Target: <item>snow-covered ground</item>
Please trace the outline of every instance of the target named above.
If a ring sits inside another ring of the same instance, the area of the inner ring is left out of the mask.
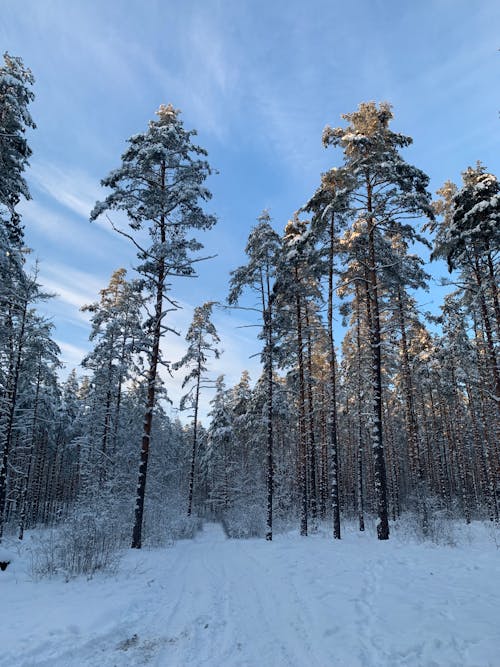
[[[165,667],[201,666],[338,667],[498,667],[500,663],[500,552],[484,526],[478,525],[461,530],[458,547],[404,541],[396,536],[383,544],[370,535],[348,530],[340,543],[320,534],[301,539],[296,533],[279,536],[270,544],[262,540],[227,540],[218,524],[207,524],[194,540],[180,541],[170,548],[126,552],[116,576],[73,580],[67,583],[59,579],[31,581],[26,558],[19,556],[5,572],[0,572],[0,665],[4,667],[32,666],[63,667],[113,667],[149,664]]]

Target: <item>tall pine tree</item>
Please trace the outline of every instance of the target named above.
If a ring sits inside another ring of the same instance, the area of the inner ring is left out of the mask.
[[[372,359],[372,379],[373,411],[372,446],[374,458],[378,521],[377,531],[379,539],[389,539],[389,530],[387,500],[387,481],[384,451],[382,419],[383,414],[380,299],[382,273],[385,262],[384,249],[391,246],[391,240],[396,236],[406,242],[420,240],[416,230],[406,220],[423,214],[433,218],[429,194],[427,190],[428,178],[422,171],[404,161],[399,152],[403,148],[411,144],[412,138],[389,130],[389,124],[393,116],[390,105],[383,102],[378,108],[374,102],[360,104],[357,111],[343,115],[348,127],[325,128],[323,135],[324,146],[340,146],[344,154],[344,168],[353,182],[351,186],[352,217],[362,222],[360,229],[366,250],[363,261],[365,274],[366,292]]]
[[[204,182],[212,172],[205,158],[206,151],[192,142],[195,132],[185,130],[178,111],[171,104],[160,106],[157,113],[158,119],[150,122],[146,132],[134,135],[129,140],[129,147],[122,156],[122,165],[101,182],[113,190],[103,202],[97,203],[91,214],[91,221],[108,210],[124,211],[127,215],[132,232],[118,231],[133,242],[138,251],[139,265],[136,269],[142,277],[146,296],[152,303],[152,312],[147,324],[149,338],[146,400],[132,540],[132,548],[141,548],[146,478],[159,369],[162,362],[160,344],[163,333],[172,329],[165,324],[167,311],[178,308],[176,302],[169,294],[169,279],[176,276],[185,277],[195,275],[193,252],[200,250],[203,245],[188,236],[192,229],[202,230],[211,228],[217,219],[203,210],[202,204],[212,197]],[[150,245],[145,247],[134,233],[146,229],[150,238]]]

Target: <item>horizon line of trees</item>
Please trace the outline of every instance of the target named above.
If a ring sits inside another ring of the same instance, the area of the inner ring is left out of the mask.
[[[238,307],[251,297],[260,326],[262,373],[252,388],[247,371],[234,387],[226,387],[222,376],[213,382],[208,359],[219,359],[219,337],[212,321],[213,300],[195,308],[184,357],[172,365],[162,355],[162,338],[174,329],[171,315],[178,307],[170,279],[193,276],[203,246],[194,235],[217,222],[204,208],[212,196],[204,182],[212,172],[204,149],[194,143],[195,130],[185,130],[177,109],[162,105],[146,130],[130,138],[119,167],[101,182],[111,193],[91,211],[91,220],[112,211],[124,211],[129,226],[111,225],[137,249],[136,276],[131,279],[118,267],[96,302],[83,308],[90,313],[92,349],[81,363],[87,374],[79,379],[74,370],[63,383],[58,376],[60,363],[51,323],[37,312],[36,303],[49,298],[37,280],[37,270],[27,270],[23,225],[16,206],[30,195],[24,176],[31,153],[25,133],[36,126],[29,113],[34,78],[21,59],[4,54],[0,82],[0,541],[5,527],[15,528],[21,540],[26,528],[72,522],[135,548],[158,541],[160,533],[181,534],[194,530],[197,515],[221,517],[231,535],[262,535],[271,541],[274,531],[297,520],[302,536],[316,529],[319,520],[331,520],[333,538],[341,539],[341,517],[356,517],[361,531],[367,515],[377,517],[377,538],[389,539],[389,522],[408,510],[418,516],[425,535],[436,513],[499,521],[500,441],[500,310],[498,289],[500,266],[500,183],[481,163],[465,169],[460,186],[447,181],[432,201],[427,174],[406,162],[402,154],[412,139],[391,129],[392,109],[388,103],[361,102],[356,111],[343,115],[344,126],[324,129],[323,144],[338,150],[340,163],[322,175],[317,189],[278,234],[266,210],[249,233],[245,264],[231,271],[227,307]],[[419,251],[423,244],[432,249],[432,258],[446,259],[450,272],[449,289],[439,315],[422,314],[415,292],[428,288],[430,279]],[[182,408],[193,411],[189,427],[169,419],[161,405],[167,399],[159,369],[186,369]],[[215,385],[207,426],[198,423],[200,393]],[[345,331],[339,346],[334,339],[334,320],[342,317]]]

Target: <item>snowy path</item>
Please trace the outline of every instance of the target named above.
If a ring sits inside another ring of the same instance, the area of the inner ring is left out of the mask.
[[[239,667],[500,667],[500,555],[492,543],[449,548],[397,542],[379,543],[371,536],[348,533],[340,544],[318,535],[302,539],[295,535],[278,537],[271,545],[262,540],[227,540],[218,524],[207,524],[195,540],[179,542],[171,549],[127,553],[116,578],[98,577],[92,580],[30,582],[19,567],[8,570],[0,581],[0,666],[5,667],[117,667],[127,665]]]

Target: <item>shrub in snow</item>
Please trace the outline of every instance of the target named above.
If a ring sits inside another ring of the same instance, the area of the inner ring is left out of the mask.
[[[455,523],[449,509],[443,508],[440,501],[435,498],[431,497],[424,500],[425,505],[420,512],[411,512],[403,513],[396,523],[396,530],[398,534],[404,538],[411,539],[418,541],[429,541],[435,544],[447,546],[457,546],[457,537],[455,533]]]
[[[80,511],[69,519],[65,524],[42,535],[37,544],[31,550],[33,577],[38,578],[61,574],[68,580],[80,575],[86,575],[89,579],[98,571],[114,572],[118,564],[117,539],[105,518],[97,516],[89,511]]]
[[[227,536],[233,538],[265,537],[266,521],[265,508],[264,504],[253,504],[249,503],[244,508],[240,507],[233,507],[223,513],[222,518],[222,523]]]
[[[200,518],[192,515],[188,517],[186,509],[186,498],[180,498],[173,499],[169,499],[169,503],[151,502],[147,502],[146,511],[144,515],[143,534],[143,544],[150,547],[159,547],[173,544],[175,540],[193,538],[201,528],[202,522]]]
[[[490,522],[486,525],[489,527],[487,531],[491,540],[493,541],[497,549],[500,549],[500,524],[497,522]]]

